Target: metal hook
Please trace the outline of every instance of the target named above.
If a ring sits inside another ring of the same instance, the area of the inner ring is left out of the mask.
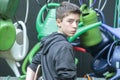
[[[98,6],[98,10],[102,11],[104,8],[107,2],[107,0],[105,0],[105,1],[102,6],[100,10],[100,8],[102,0],[100,0]]]
[[[35,0],[40,7],[42,7],[42,6],[39,1],[40,0]]]
[[[93,7],[96,2],[96,0],[93,1],[93,2],[90,0],[88,1],[90,1],[89,6],[90,8]],[[82,5],[84,1],[83,0],[79,0],[80,5]]]

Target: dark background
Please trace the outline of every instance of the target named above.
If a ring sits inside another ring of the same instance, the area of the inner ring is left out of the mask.
[[[34,0],[29,0],[30,4],[29,5],[29,11],[28,20],[26,24],[27,26],[27,33],[29,40],[29,49],[30,51],[32,47],[38,42],[35,22],[36,22],[36,17],[41,7],[42,6],[44,5],[46,0],[39,0],[39,1],[41,5],[41,6],[37,4],[38,3]],[[93,59],[89,53],[83,53],[77,52],[77,57],[79,58],[78,71],[78,76],[82,76],[87,73],[92,72],[91,67],[90,69],[90,64],[92,60]],[[115,0],[108,0],[108,1],[104,9],[103,10],[104,16],[105,14],[106,24],[107,24],[111,26],[113,26],[114,19],[113,21],[114,16],[114,12]],[[6,76],[10,75],[11,76],[15,76],[11,69],[6,62],[6,61],[3,60],[5,59],[0,59],[0,76]],[[17,20],[21,20],[24,21],[25,14],[26,10],[26,0],[20,0],[18,8],[16,14],[16,18]],[[79,1],[77,0],[72,0],[70,1],[76,4],[79,5]],[[60,2],[64,0],[54,0],[54,2],[58,2],[58,1]],[[94,8],[98,8],[96,6],[98,5],[97,1],[96,4],[95,3]],[[19,69],[21,73],[21,66]],[[20,62],[22,66],[22,63],[23,61]],[[100,0],[96,0],[98,1]]]

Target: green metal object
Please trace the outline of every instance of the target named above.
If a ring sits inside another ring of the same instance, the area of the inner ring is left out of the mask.
[[[94,27],[96,28],[91,29],[83,34],[83,35],[80,36],[80,41],[82,45],[88,47],[96,45],[101,42],[102,38],[101,33],[99,27]],[[82,13],[82,15],[80,17],[80,21],[83,22],[84,27],[85,26],[96,23],[97,21],[98,23],[97,14],[94,10],[90,9],[85,5],[82,5],[80,9],[81,9]]]
[[[59,6],[61,4],[54,3],[50,3],[47,5],[45,5],[41,8],[39,13],[38,14],[36,22],[36,27],[38,34],[38,40],[41,40],[42,37],[46,36],[51,33],[57,31],[58,27],[57,29],[56,18],[55,14],[56,10],[54,8],[52,9],[47,9],[49,10],[46,17],[44,21],[42,19],[44,18],[42,17],[44,12],[45,12],[46,8],[55,7]]]
[[[0,50],[6,50],[10,49],[13,45],[16,38],[16,31],[11,19],[5,20],[0,19]]]
[[[10,18],[14,16],[16,12],[18,6],[19,0],[0,0],[0,16],[3,18]]]

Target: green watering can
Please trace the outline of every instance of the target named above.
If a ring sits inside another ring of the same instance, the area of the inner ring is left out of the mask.
[[[17,9],[17,8],[19,1],[20,0],[0,0],[0,16],[3,18],[10,18],[14,16]]]
[[[10,49],[13,45],[16,38],[16,32],[15,28],[11,19],[4,20],[0,19],[0,50],[6,50]]]
[[[80,36],[80,41],[82,45],[86,47],[90,47],[96,45],[102,41],[102,38],[101,33],[99,27],[94,27],[96,28],[91,29],[83,34],[83,35]],[[87,7],[86,4],[83,4],[80,9],[81,9],[82,13],[82,15],[80,17],[80,21],[83,22],[84,27],[85,26],[96,23],[97,22],[98,22],[97,18],[97,14],[94,10]]]
[[[55,7],[59,6],[61,4],[55,3],[49,3],[48,5],[44,5],[40,10],[37,17],[36,23],[36,27],[38,34],[38,38],[40,41],[42,37],[46,36],[51,33],[57,31],[58,27],[57,29],[56,18],[55,14],[56,10],[57,9],[49,9],[49,10],[46,17],[44,21],[42,19],[44,18],[42,17],[44,12],[45,12],[46,8]]]

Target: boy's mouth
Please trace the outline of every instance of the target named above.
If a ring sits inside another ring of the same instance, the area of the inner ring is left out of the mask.
[[[75,30],[70,33],[74,34],[76,33],[76,30]]]

